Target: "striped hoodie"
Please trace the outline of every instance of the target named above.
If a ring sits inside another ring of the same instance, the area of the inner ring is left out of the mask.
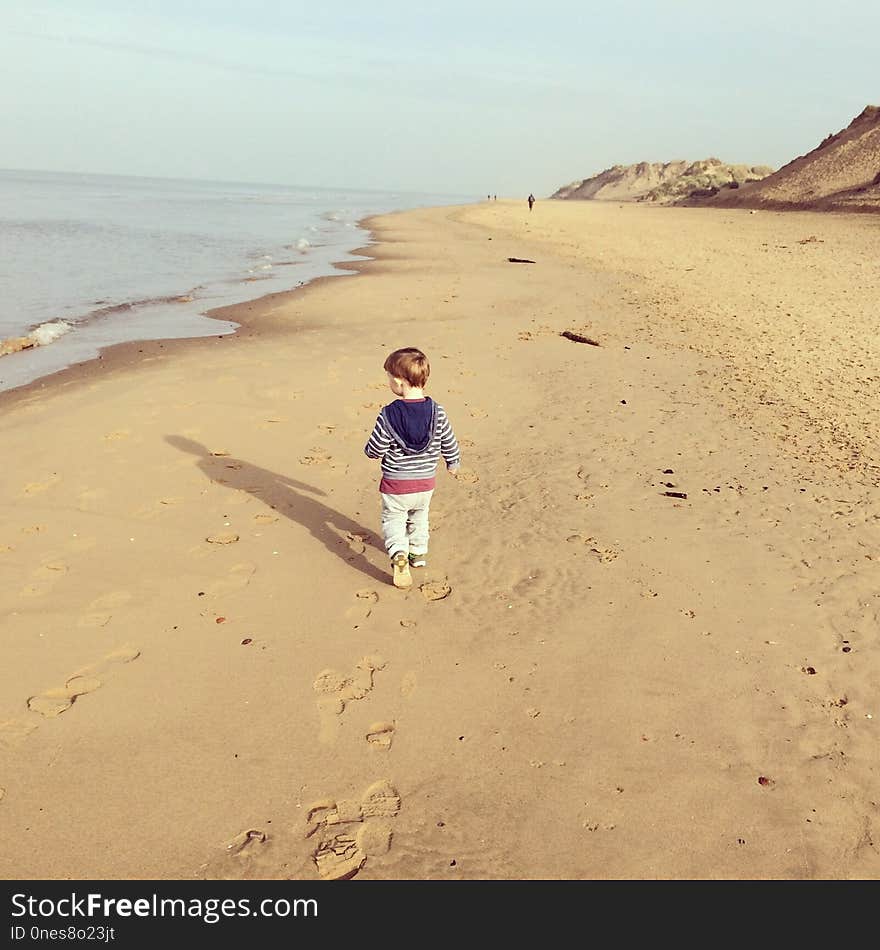
[[[441,455],[449,468],[460,464],[460,450],[445,410],[429,397],[409,400],[398,399],[382,408],[363,451],[370,458],[381,459],[382,478],[379,488],[380,492],[391,494],[410,494],[434,489],[436,469]]]

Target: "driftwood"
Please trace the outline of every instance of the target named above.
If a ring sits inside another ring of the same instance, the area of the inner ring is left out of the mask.
[[[536,263],[534,260],[524,259],[513,257],[509,257],[508,260],[509,262],[522,263]]]
[[[687,492],[666,491],[661,493],[661,494],[665,496],[674,498],[687,499]]]
[[[595,346],[600,346],[599,342],[588,337],[569,331],[564,331],[560,333],[561,336],[578,343],[583,343]]]

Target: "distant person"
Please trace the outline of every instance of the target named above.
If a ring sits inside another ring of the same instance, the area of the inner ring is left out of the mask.
[[[527,201],[528,200],[529,211],[531,212],[533,206],[536,200],[533,194],[529,194]]]
[[[393,351],[384,362],[389,388],[398,398],[381,409],[364,451],[369,458],[381,460],[382,478],[379,487],[381,498],[381,523],[384,545],[391,560],[392,582],[395,587],[405,589],[413,585],[410,567],[426,567],[429,536],[429,507],[435,486],[435,474],[441,455],[450,474],[456,476],[460,467],[460,449],[448,418],[443,408],[423,393],[430,371],[428,359],[419,349],[409,347]]]

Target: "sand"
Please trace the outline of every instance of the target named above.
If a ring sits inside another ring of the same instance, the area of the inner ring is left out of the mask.
[[[353,273],[222,313],[246,324],[234,337],[114,348],[100,360],[1,396],[0,608],[4,658],[0,676],[0,875],[6,879],[877,879],[878,581],[877,260],[880,221],[864,216],[648,208],[591,202],[501,202],[415,211],[373,219],[372,261],[351,266]],[[381,364],[391,348],[420,345],[433,361],[429,391],[447,410],[463,449],[463,478],[437,474],[429,565],[406,593],[393,588],[379,533],[378,468],[362,452],[379,407],[390,398]]]

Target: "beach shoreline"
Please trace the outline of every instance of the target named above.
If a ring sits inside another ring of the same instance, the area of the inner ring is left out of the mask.
[[[298,299],[312,287],[348,275],[332,274],[313,278],[304,284],[286,290],[268,293],[240,303],[211,308],[202,313],[205,318],[235,323],[239,326],[231,333],[214,336],[205,335],[193,337],[136,340],[113,344],[102,348],[97,356],[63,368],[11,389],[0,391],[0,406],[14,404],[21,399],[28,399],[36,392],[46,392],[57,386],[77,385],[91,382],[94,376],[133,367],[143,360],[137,358],[152,359],[203,344],[206,348],[210,343],[230,337],[247,335],[265,314]],[[373,260],[370,251],[375,242],[371,240],[345,253],[366,258],[362,261],[346,261],[334,262],[334,267],[340,271],[358,274],[364,266]],[[357,226],[368,230],[368,237],[373,238],[368,225],[377,215],[372,215],[357,222]]]
[[[2,230],[10,242],[5,307],[0,324],[0,391],[7,391],[101,355],[109,347],[124,342],[205,337],[234,332],[235,323],[205,316],[205,309],[219,311],[269,294],[293,290],[321,276],[346,274],[337,264],[357,261],[354,245],[363,246],[371,237],[356,223],[370,215],[410,207],[446,205],[456,199],[451,196],[224,183],[36,173],[32,175],[0,172],[0,186],[6,199]],[[46,284],[41,263],[54,259],[52,280]]]
[[[0,396],[0,434],[12,460],[0,475],[6,509],[0,549],[6,663],[0,674],[0,876],[9,879],[854,879],[880,876],[876,851],[876,617],[880,615],[873,550],[880,505],[871,417],[880,384],[872,375],[874,277],[862,267],[878,239],[863,216],[829,218],[538,202],[531,214],[516,201],[404,211],[368,219],[372,237],[352,281],[325,278],[245,306],[242,330],[228,337],[115,347],[105,367],[83,366]],[[428,392],[446,408],[463,450],[463,478],[437,476],[429,566],[408,593],[393,589],[379,530],[378,470],[362,451],[379,408],[390,399],[381,363],[392,348],[418,344],[432,359]]]

